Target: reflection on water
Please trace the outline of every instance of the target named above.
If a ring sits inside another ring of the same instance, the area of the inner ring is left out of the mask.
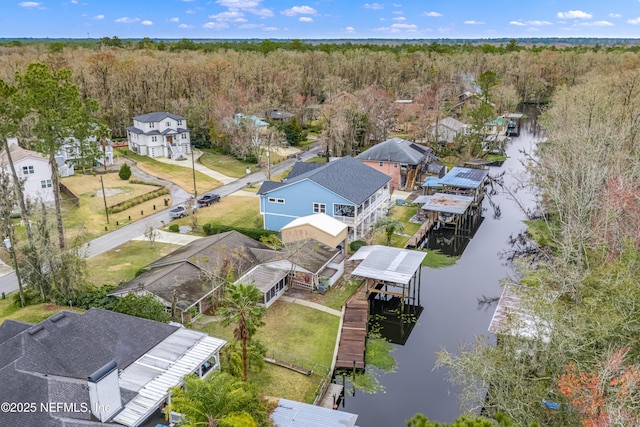
[[[404,345],[418,320],[423,310],[423,306],[407,304],[402,305],[398,297],[394,297],[387,300],[373,299],[370,306],[370,331],[373,327],[378,330],[383,338],[394,344]]]
[[[483,205],[484,219],[475,226],[471,237],[453,236],[452,231],[444,230],[434,234],[428,243],[428,248],[442,250],[445,254],[462,255],[454,266],[438,269],[424,267],[421,274],[420,299],[416,308],[419,312],[416,322],[403,324],[393,317],[393,305],[376,308],[388,323],[382,324],[384,333],[394,344],[393,355],[397,362],[397,370],[392,373],[380,373],[378,379],[386,391],[374,394],[361,393],[346,399],[344,410],[359,414],[358,426],[406,426],[406,420],[419,411],[432,420],[451,423],[460,413],[457,388],[449,383],[445,370],[434,369],[437,352],[444,348],[452,352],[462,344],[474,342],[477,335],[491,336],[487,329],[494,311],[478,305],[479,298],[490,299],[501,295],[500,280],[512,272],[505,264],[504,252],[510,248],[509,241],[527,228],[522,221],[526,218],[521,208],[535,208],[534,196],[524,189],[518,192],[518,204],[513,199],[513,191],[496,188],[496,194],[491,196],[491,201],[500,207],[501,215],[494,215],[494,209],[486,196]],[[490,167],[490,176],[496,176],[504,172],[504,183],[512,189],[522,182],[523,166],[519,161],[524,157],[523,151],[532,152],[536,138],[526,126],[507,148],[508,160],[500,167]]]
[[[479,215],[475,215],[473,216],[478,219],[474,222],[470,233],[456,233],[452,228],[441,228],[437,230],[432,230],[429,234],[425,248],[433,250],[439,250],[444,254],[450,256],[461,256],[469,242],[474,236],[476,232],[484,220],[484,217]]]

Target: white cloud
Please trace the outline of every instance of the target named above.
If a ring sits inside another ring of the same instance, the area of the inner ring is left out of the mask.
[[[430,17],[439,17],[444,16],[441,13],[433,11],[429,11],[431,12],[425,12],[424,15]]]
[[[614,24],[608,21],[604,20],[599,20],[601,21],[585,22],[578,25],[592,27],[606,27],[615,26]]]
[[[239,11],[226,11],[228,12],[224,12],[212,15],[209,15],[209,18],[212,19],[219,21],[236,21],[244,16],[244,13]]]
[[[102,20],[106,17],[104,16],[106,15],[100,14],[95,16],[91,19],[96,20]]]
[[[402,24],[398,23],[400,24],[392,24],[391,27],[393,29],[411,30],[415,30],[418,28],[417,25],[413,24]]]
[[[229,25],[223,22],[206,22],[202,27],[206,29],[212,29],[216,30],[225,29],[229,27]]]
[[[392,14],[401,15],[405,14],[404,13],[403,11],[392,11]]]
[[[402,16],[398,17],[391,18],[393,19],[391,20],[398,21],[406,21],[406,17]]]
[[[143,20],[141,23],[141,25],[150,26],[154,25],[152,24],[154,23],[150,20]]]
[[[261,8],[259,9],[246,9],[246,11],[253,14],[263,18],[267,17],[271,17],[275,15],[274,14],[272,10],[265,8]]]
[[[264,30],[267,31],[277,31],[279,30],[278,27],[268,26],[269,27],[264,27]]]
[[[465,23],[463,24],[470,25],[482,25],[486,24],[486,23],[482,21],[471,20],[467,20],[463,22]]]
[[[71,0],[71,3],[74,4],[78,4],[78,0]]]
[[[189,9],[188,10],[184,12],[187,14],[195,14],[196,12],[195,10]]]
[[[263,28],[264,26],[264,24],[243,24],[238,26],[239,29],[248,29]]]
[[[216,0],[216,3],[222,6],[227,7],[231,9],[243,9],[254,8],[260,5],[262,0]]]
[[[194,26],[193,25],[185,24],[181,24],[180,23],[179,28],[187,29],[194,28]]]
[[[20,7],[29,8],[33,8],[38,7],[42,4],[41,3],[35,2],[22,2],[18,4]]]
[[[181,0],[184,2],[192,2],[196,0],[194,0]]]
[[[177,17],[171,17],[173,18],[169,18],[168,21],[169,22],[175,23],[179,22],[179,18]]]
[[[392,3],[392,6],[395,7],[402,7],[402,4],[394,3]]]
[[[378,3],[365,3],[364,6],[364,8],[370,9],[377,10],[383,9],[383,5],[382,5]]]
[[[123,17],[115,20],[116,23],[128,23],[126,24],[135,23],[141,20],[139,18],[135,18]]]
[[[348,26],[344,28],[343,31],[349,33],[355,33],[355,28],[351,26]]]
[[[313,18],[309,17],[301,17],[297,20],[300,22],[313,22]]]
[[[590,19],[593,15],[580,10],[570,10],[566,12],[559,12],[557,13],[557,17],[561,19]]]
[[[640,17],[639,17],[632,19],[628,19],[626,22],[633,25],[637,25],[640,24]]]
[[[287,9],[281,12],[283,14],[287,16],[294,16],[298,14],[305,14],[314,15],[318,12],[313,8],[305,5],[306,6],[295,6],[289,9]]]
[[[607,15],[611,18],[618,18],[622,17],[622,15],[617,13],[610,13]]]
[[[533,20],[525,21],[520,20],[516,21],[511,21],[510,20],[509,25],[520,26],[548,26],[553,24],[549,21],[537,20]]]
[[[521,21],[511,21],[510,20],[509,25],[518,26],[524,26],[528,25]]]

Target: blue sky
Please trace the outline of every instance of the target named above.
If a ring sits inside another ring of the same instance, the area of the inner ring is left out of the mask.
[[[0,37],[95,38],[117,36],[121,38],[288,38],[477,38],[510,37],[640,37],[640,0],[532,0],[528,1],[482,0],[413,0],[409,1],[307,0],[49,0],[27,1],[3,0],[0,22]]]

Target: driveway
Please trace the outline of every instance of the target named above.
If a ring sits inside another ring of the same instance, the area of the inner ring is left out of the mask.
[[[117,229],[97,238],[86,244],[83,248],[88,258],[94,257],[117,247],[133,239],[139,238],[151,227],[155,229],[160,228],[171,221],[168,210],[164,210],[140,220]],[[132,163],[130,163],[133,175],[142,179],[161,183],[168,186],[171,191],[173,206],[186,202],[192,195],[173,183],[145,173]],[[248,186],[266,180],[266,173],[262,170],[241,178],[228,182],[214,191],[222,197],[225,197]],[[15,272],[13,271],[0,277],[0,292],[8,294],[17,290],[18,286]],[[297,160],[293,157],[271,167],[271,175],[276,175],[291,167]],[[300,160],[304,161],[317,156],[320,147],[315,147],[300,153]]]

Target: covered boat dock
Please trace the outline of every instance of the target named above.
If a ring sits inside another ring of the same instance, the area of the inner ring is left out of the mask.
[[[427,212],[427,216],[436,223],[436,227],[446,227],[453,228],[457,235],[459,231],[467,232],[471,232],[474,222],[475,210],[470,208],[473,202],[473,197],[454,194],[438,193],[428,196],[420,196],[414,201],[417,203],[423,203],[421,209]]]

